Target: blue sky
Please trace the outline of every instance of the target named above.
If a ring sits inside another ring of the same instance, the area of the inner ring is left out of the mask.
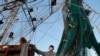
[[[53,45],[55,46],[55,50],[54,51],[56,52],[60,42],[60,40],[62,36],[63,28],[64,28],[63,23],[62,12],[63,11],[59,10],[51,16],[43,23],[37,28],[33,36],[33,33],[32,33],[27,36],[25,36],[28,41],[30,38],[31,37],[32,38],[31,41],[32,39],[31,43],[36,45],[37,48],[43,51],[48,51],[48,46],[52,44]],[[36,4],[37,2],[36,6],[35,3],[30,3],[29,6],[34,4],[35,6],[34,5],[34,12],[36,13],[32,13],[32,16],[34,16],[38,19],[42,17],[43,15],[44,14],[46,14],[43,16],[46,16],[47,14],[44,13],[46,13],[50,12],[48,11],[49,7],[48,6],[44,6],[44,5],[48,5],[48,0],[44,0],[43,2],[39,3],[38,3],[38,2],[42,0],[37,0]],[[19,17],[19,20],[20,18],[19,23],[15,23],[15,26],[13,26],[11,31],[13,31],[18,34],[14,36],[18,37],[23,36],[24,30],[27,30],[26,28],[28,28],[27,26],[30,26],[25,22],[24,22],[26,24],[23,24],[23,22],[20,22],[21,21],[25,21],[26,21],[25,16],[24,17],[23,12],[22,12],[18,14],[17,17],[18,19]],[[88,5],[99,13],[100,13],[100,9],[99,6],[100,0],[91,0],[93,1],[89,0],[84,0]],[[100,36],[99,38],[100,34],[99,32],[98,34],[98,32],[92,22],[91,24],[93,25],[94,29],[94,31],[97,41],[100,42]],[[57,0],[57,3],[59,3],[63,0]],[[89,18],[92,18],[93,14],[94,13],[92,13]],[[95,24],[98,24],[100,21],[100,20],[95,21],[97,22],[99,22]],[[21,29],[23,30],[20,30],[20,33],[18,32],[20,28]],[[96,53],[93,51],[91,51],[91,53]],[[95,18],[99,15],[97,15],[93,18]],[[93,22],[94,22],[95,19],[92,19]],[[15,40],[15,42],[18,42],[18,40]],[[97,55],[93,54],[91,55],[95,56]],[[26,27],[24,28],[26,29],[21,28],[24,27]],[[97,26],[100,27],[100,25]],[[35,8],[38,7],[40,8]],[[19,38],[14,38],[17,39]],[[98,19],[100,19],[99,17]],[[1,0],[0,1],[1,3]],[[45,7],[42,7],[43,6]]]
[[[98,33],[98,31],[100,32],[100,24],[98,25],[98,23],[100,23],[100,14],[98,15],[92,12],[92,13],[90,14],[90,17],[89,17],[92,22],[92,24],[94,28],[94,31],[95,33],[94,33],[98,42],[100,42],[100,37],[99,36],[100,36],[100,33]],[[100,13],[99,2],[100,2],[100,0],[92,0],[92,1],[91,0],[85,0],[85,1],[90,7],[93,8],[97,13]],[[96,26],[98,26],[99,30],[96,29],[96,27],[93,25],[93,22],[95,21],[95,23],[94,23]],[[95,19],[97,19],[96,22]],[[93,17],[93,16],[95,16]],[[95,15],[94,15],[95,14]]]

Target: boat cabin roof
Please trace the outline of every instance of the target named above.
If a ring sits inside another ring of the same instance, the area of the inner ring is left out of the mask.
[[[22,47],[21,45],[4,45],[0,46],[0,56],[20,56]],[[28,56],[34,56],[34,52],[33,48],[34,48],[32,44],[30,44],[28,48]]]

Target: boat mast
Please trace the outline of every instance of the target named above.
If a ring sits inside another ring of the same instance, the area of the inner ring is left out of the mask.
[[[2,36],[1,45],[5,45],[7,37],[9,36],[11,25],[12,27],[13,23],[16,18],[16,16],[20,7],[22,3],[23,2],[15,1],[15,3],[12,3],[17,7],[11,8],[10,7],[10,12],[7,14],[9,14],[5,25],[4,28],[4,32],[3,30]],[[6,5],[5,3],[5,8],[7,8],[8,4]]]

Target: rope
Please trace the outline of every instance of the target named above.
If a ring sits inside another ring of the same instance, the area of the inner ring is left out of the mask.
[[[94,23],[97,23],[95,22],[99,20],[98,19],[100,16],[98,16],[94,21]]]
[[[9,29],[15,17],[19,8],[20,7],[16,7],[17,10],[15,10],[15,7],[11,12],[11,14],[12,16],[14,9],[15,11],[14,16],[15,14],[15,16],[11,17],[8,22],[10,22],[5,26],[3,34],[2,44],[3,44],[5,39],[6,39],[7,35],[8,35]],[[19,4],[21,3],[16,3]]]
[[[47,30],[42,37],[38,40],[36,44],[38,44],[48,32],[53,26],[55,24],[53,23]]]
[[[100,34],[100,30],[98,28],[95,24],[95,23],[90,20],[92,22],[90,23],[94,23],[93,24],[96,28],[97,29],[99,34]]]
[[[55,40],[59,42],[61,40],[59,40],[55,37],[47,33],[46,35],[53,38],[53,40]],[[44,33],[46,32],[41,31],[43,30],[38,29],[40,32]]]
[[[87,4],[84,2],[83,3],[87,6],[88,6],[89,9],[96,14],[100,16],[100,13],[99,13],[92,8]]]

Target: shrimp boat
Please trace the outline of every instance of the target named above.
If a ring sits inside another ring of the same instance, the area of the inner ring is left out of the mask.
[[[30,43],[36,38],[33,35],[39,30],[38,28],[44,23],[47,21],[48,23],[50,20],[49,18],[53,15],[55,16],[55,13],[59,11],[60,9],[61,13],[63,22],[64,29],[62,35],[62,36],[58,45],[57,52],[56,51],[56,56],[91,56],[88,50],[91,49],[95,50],[96,54],[96,55],[100,56],[100,44],[96,39],[95,32],[93,31],[94,27],[98,30],[99,34],[100,32],[99,26],[100,24],[100,20],[98,19],[100,15],[100,13],[97,12],[91,8],[88,4],[83,1],[85,0],[0,0],[0,56],[36,56],[34,50],[34,43]],[[26,40],[27,38],[27,41],[25,45],[23,46],[21,46],[19,41],[22,36],[23,38],[23,35]],[[92,13],[98,16],[97,18],[93,19],[95,17],[94,15],[91,19],[90,17]],[[50,22],[52,23],[56,22],[55,20],[54,22]],[[44,33],[45,35],[48,31]],[[58,25],[61,26],[62,28],[62,25]],[[46,28],[47,26],[43,27]],[[56,19],[59,20],[61,19]],[[50,19],[52,20],[54,19]],[[39,33],[38,35],[40,35]],[[42,43],[41,45],[43,45]]]

